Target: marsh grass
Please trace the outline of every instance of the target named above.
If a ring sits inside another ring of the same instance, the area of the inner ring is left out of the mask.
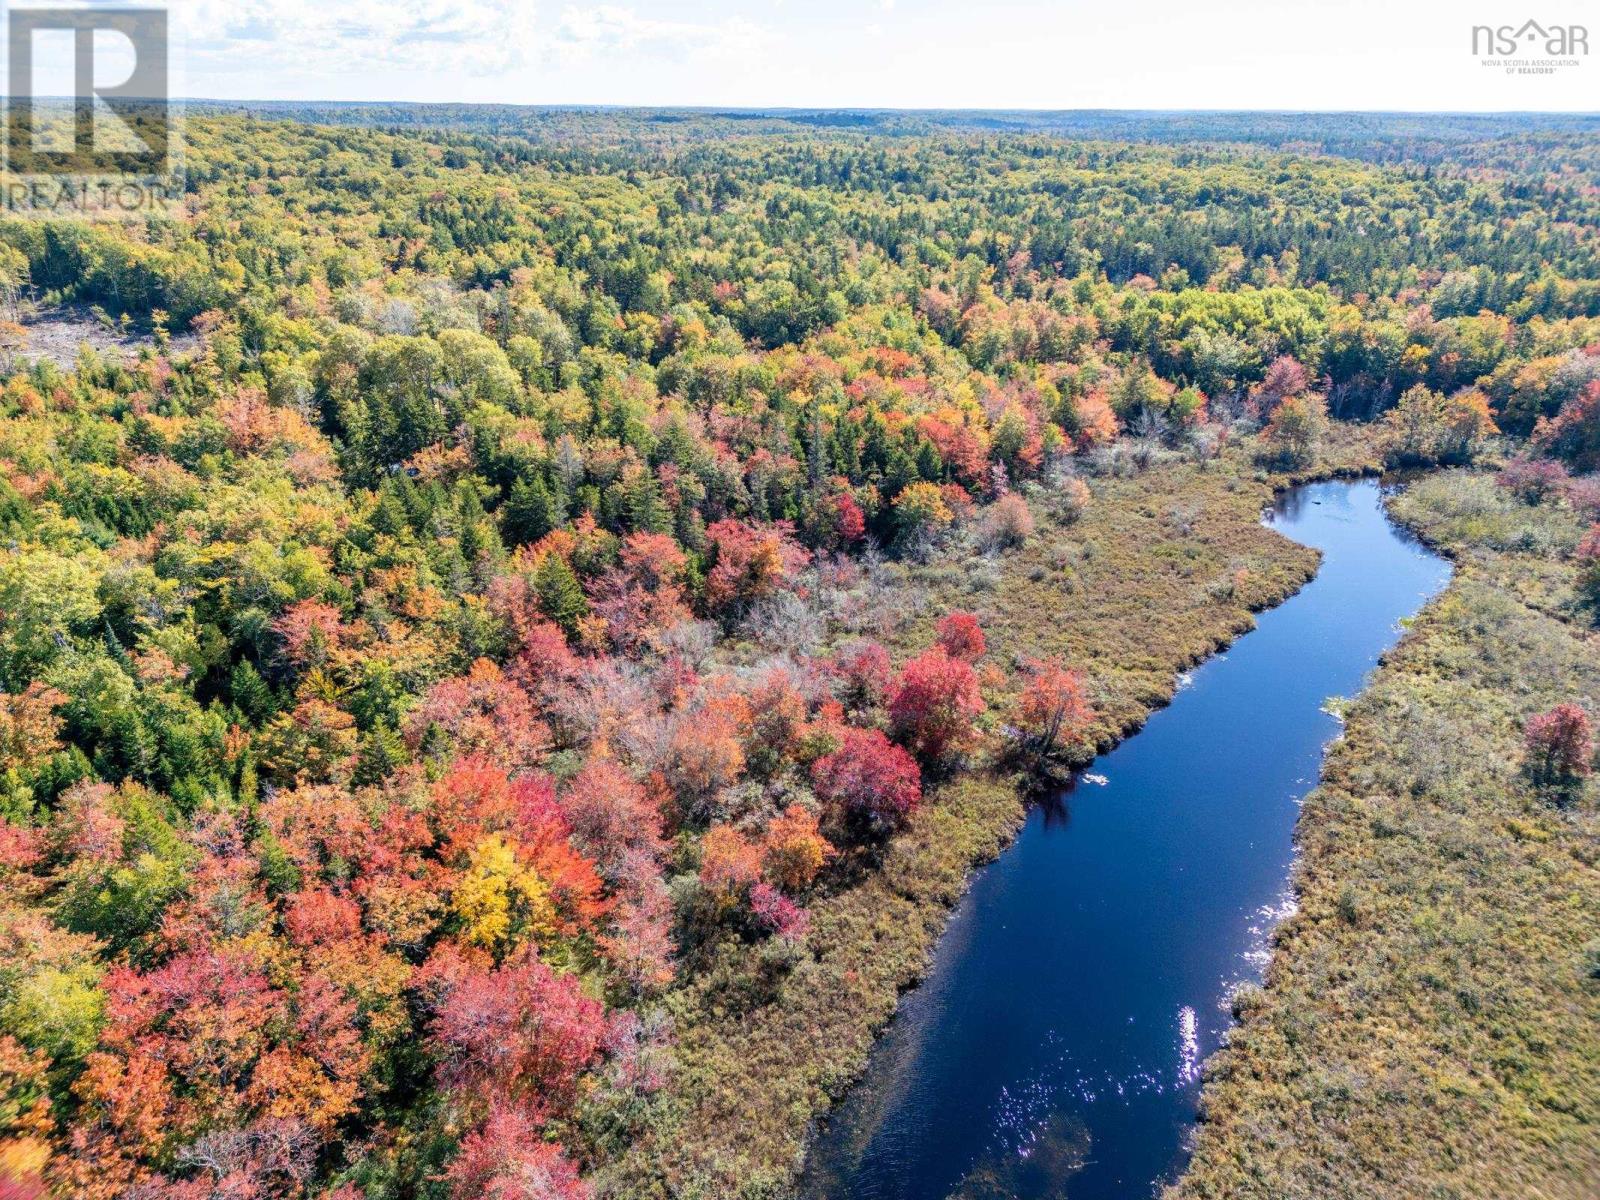
[[[1503,494],[1488,476],[1449,472],[1418,482],[1395,503],[1394,511],[1461,564],[1451,588],[1427,607],[1348,713],[1344,737],[1330,749],[1320,788],[1307,799],[1299,825],[1298,912],[1281,927],[1265,987],[1238,1010],[1243,1022],[1209,1066],[1202,1124],[1191,1169],[1167,1200],[1377,1200],[1591,1200],[1600,1190],[1600,989],[1591,966],[1600,924],[1600,790],[1593,779],[1572,794],[1554,797],[1535,791],[1520,771],[1522,727],[1529,716],[1568,699],[1600,712],[1600,637],[1568,610],[1572,567],[1559,557],[1577,525],[1570,511],[1554,505],[1533,508]]]
[[[778,971],[737,941],[710,949],[711,966],[669,998],[678,1038],[676,1078],[644,1115],[633,1145],[596,1173],[597,1192],[612,1197],[752,1198],[786,1195],[802,1162],[808,1129],[863,1071],[876,1034],[892,1017],[901,994],[918,980],[973,867],[995,856],[1012,838],[1024,814],[1021,781],[982,760],[936,785],[911,824],[872,860],[855,859],[811,905],[812,927],[804,955],[792,969]],[[1146,471],[1126,464],[1091,479],[1089,505],[1052,506],[1048,495],[1031,498],[1036,530],[1021,547],[996,555],[964,543],[928,563],[881,573],[912,601],[880,600],[904,617],[887,635],[897,658],[931,643],[935,618],[955,607],[977,611],[988,635],[990,661],[1008,674],[1025,659],[1055,654],[1088,675],[1099,715],[1091,738],[1102,750],[1133,730],[1175,693],[1177,675],[1252,627],[1253,612],[1283,600],[1315,573],[1317,555],[1265,528],[1259,518],[1285,477],[1260,474],[1242,448],[1219,461],[1156,455]],[[1354,471],[1373,462],[1369,445],[1357,432],[1332,445],[1333,469]],[[997,730],[1009,704],[1008,683],[990,689],[988,725]]]

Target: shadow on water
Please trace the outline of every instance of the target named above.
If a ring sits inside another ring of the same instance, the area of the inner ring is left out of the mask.
[[[1324,746],[1339,730],[1324,706],[1328,696],[1353,694],[1413,613],[1448,580],[1449,566],[1387,521],[1376,481],[1314,483],[1285,494],[1267,519],[1276,529],[1324,552],[1318,576],[1223,654],[1193,671],[1168,708],[1057,795],[1033,808],[1012,848],[976,875],[937,949],[927,980],[904,999],[866,1074],[815,1141],[801,1192],[814,1200],[935,1200],[939,1197],[1098,1200],[1147,1197],[1183,1169],[1199,1092],[1200,1065],[1227,1034],[1229,997],[1239,983],[1260,978],[1274,925],[1293,908],[1288,882],[1298,801],[1314,786]]]
[[[1071,822],[1071,792],[1076,788],[1077,782],[1075,777],[1069,784],[1062,788],[1039,796],[1033,802],[1045,827],[1051,830],[1065,830]]]

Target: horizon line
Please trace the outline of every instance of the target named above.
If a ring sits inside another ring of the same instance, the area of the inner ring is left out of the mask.
[[[663,111],[709,113],[730,111],[760,113],[815,112],[913,114],[956,113],[1051,115],[1057,114],[1310,115],[1465,116],[1469,117],[1512,116],[1600,117],[1600,109],[1449,109],[1269,107],[1252,108],[1162,107],[988,107],[915,105],[787,104],[782,105],[689,103],[474,101],[425,99],[245,98],[184,96],[171,98],[174,102],[228,105],[328,105],[351,106],[391,105],[414,107],[505,108],[553,111]]]

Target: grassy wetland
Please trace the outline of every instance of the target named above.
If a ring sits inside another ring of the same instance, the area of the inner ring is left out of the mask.
[[[1532,715],[1573,700],[1592,711],[1600,704],[1600,638],[1578,596],[1570,553],[1584,525],[1556,495],[1530,506],[1484,473],[1446,472],[1414,483],[1392,506],[1396,516],[1454,559],[1459,571],[1452,586],[1423,612],[1346,715],[1345,736],[1330,749],[1321,785],[1306,802],[1299,828],[1298,911],[1281,926],[1264,988],[1243,990],[1234,1003],[1240,1022],[1227,1049],[1210,1064],[1194,1163],[1168,1200],[1250,1197],[1541,1198],[1573,1200],[1593,1195],[1600,1168],[1600,828],[1594,779],[1555,790],[1532,784],[1524,771],[1524,728]]]

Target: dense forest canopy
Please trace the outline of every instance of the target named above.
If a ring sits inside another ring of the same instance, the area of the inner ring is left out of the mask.
[[[195,112],[248,113],[320,124],[350,124],[408,130],[453,129],[546,141],[630,143],[719,139],[756,133],[802,135],[825,131],[851,131],[889,137],[1015,133],[1123,142],[1234,144],[1389,162],[1413,161],[1476,164],[1530,140],[1584,145],[1600,125],[1600,116],[1574,113],[1329,113],[1125,110],[1012,110],[756,109],[723,108],[651,109],[616,107],[342,103],[260,102],[195,102]]]
[[[1519,469],[1549,486],[1600,467],[1600,163],[1591,121],[1508,117],[1346,122],[1314,117],[726,114],[256,106],[254,114],[199,108],[190,119],[183,209],[139,224],[0,221],[4,293],[0,546],[0,1131],[17,1186],[83,1196],[580,1196],[607,1191],[607,1163],[672,1104],[673,1026],[688,987],[736,948],[771,987],[806,949],[809,898],[874,866],[879,848],[966,756],[1000,750],[1028,766],[1088,754],[1092,703],[1072,662],[996,663],[970,614],[950,613],[932,645],[898,662],[882,644],[886,558],[918,561],[962,546],[997,555],[1031,536],[1036,508],[1067,521],[1093,498],[1087,480],[1176,454],[1209,462],[1243,439],[1267,462],[1311,463],[1328,415],[1378,422],[1397,461],[1466,462],[1497,433],[1532,447]],[[85,351],[70,370],[28,351],[37,305],[85,309],[148,340],[135,358]]]

